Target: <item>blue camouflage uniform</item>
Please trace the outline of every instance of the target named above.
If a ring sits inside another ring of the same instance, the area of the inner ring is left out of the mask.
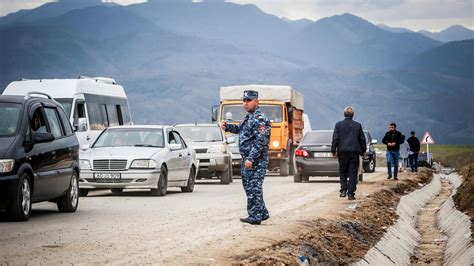
[[[271,125],[270,120],[261,111],[257,106],[254,112],[248,113],[242,123],[238,125],[227,124],[225,130],[239,135],[239,148],[242,159],[242,183],[247,196],[247,209],[250,221],[259,222],[270,217],[263,199],[263,182],[268,164],[268,148],[270,140]],[[245,168],[245,161],[248,160],[252,162],[252,167],[249,169]]]

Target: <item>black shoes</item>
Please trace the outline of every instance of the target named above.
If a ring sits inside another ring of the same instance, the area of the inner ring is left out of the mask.
[[[254,225],[260,225],[261,223],[261,221],[255,221],[251,220],[247,217],[248,218],[240,218],[240,221],[244,223],[248,223]],[[267,220],[269,218],[268,216]]]
[[[393,177],[390,176],[388,176],[387,179],[389,180]]]
[[[264,221],[270,218],[270,216],[266,216],[262,217],[262,220],[260,221]]]
[[[340,193],[340,197],[346,197],[347,196],[347,192],[345,191],[341,191]]]
[[[348,200],[355,200],[356,199],[354,194],[349,194],[348,196]]]
[[[394,180],[399,180],[398,177],[394,177]]]

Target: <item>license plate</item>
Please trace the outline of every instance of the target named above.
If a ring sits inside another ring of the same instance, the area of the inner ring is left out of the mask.
[[[121,179],[121,174],[119,173],[94,173],[94,178],[97,179]]]
[[[314,157],[323,158],[333,157],[332,154],[333,153],[325,153],[319,152],[315,152],[314,155]]]

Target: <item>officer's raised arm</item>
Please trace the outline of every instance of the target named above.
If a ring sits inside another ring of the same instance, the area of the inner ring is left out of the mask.
[[[241,130],[241,124],[236,124],[238,125],[233,124],[229,124],[226,122],[225,121],[222,125],[224,131],[229,132],[236,134],[239,134]]]
[[[271,126],[267,125],[267,122],[265,118],[262,114],[258,114],[256,118],[257,118],[256,123],[257,124],[254,129],[254,133],[256,137],[256,140],[255,144],[252,148],[247,159],[253,163],[254,161],[260,157],[264,149],[267,149],[269,143]]]

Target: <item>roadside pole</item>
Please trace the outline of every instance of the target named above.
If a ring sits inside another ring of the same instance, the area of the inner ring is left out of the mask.
[[[434,139],[433,139],[428,131],[426,131],[424,137],[423,135],[422,144],[426,144],[427,148],[427,159],[429,164],[431,165],[432,161],[432,157],[430,156],[429,149],[429,144],[433,144],[435,143]]]

